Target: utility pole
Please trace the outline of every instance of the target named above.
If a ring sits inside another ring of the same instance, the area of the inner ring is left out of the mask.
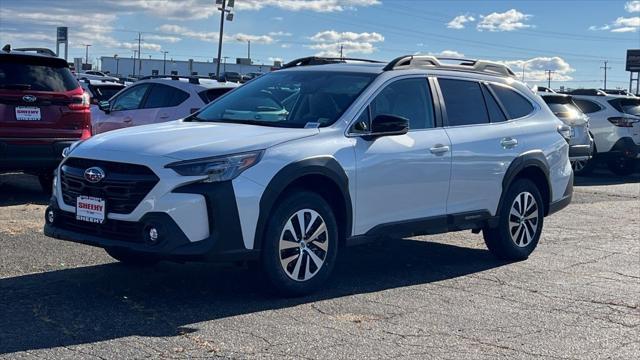
[[[222,5],[218,9],[221,13],[220,24],[219,39],[217,61],[216,74],[216,78],[220,80],[220,64],[221,60],[222,48],[224,26],[225,16],[227,21],[233,21],[234,14],[226,7],[233,8],[234,4],[234,0],[216,0],[216,5]]]
[[[341,43],[340,48],[340,59],[343,59],[343,46]]]
[[[548,88],[551,89],[551,75],[556,72],[555,71],[549,70],[545,70],[546,75],[547,73],[548,81]]]
[[[252,41],[248,40],[248,57],[247,57],[250,61],[251,59],[251,42]]]
[[[137,50],[133,50],[134,55],[133,58],[133,72],[132,76],[135,77],[136,73],[135,74],[136,70],[136,62],[137,52],[138,52]]]
[[[166,58],[168,51],[162,51],[163,55],[163,75],[166,75]]]
[[[114,59],[116,62],[116,76],[119,76],[119,59],[117,54],[114,54]]]
[[[600,67],[600,69],[604,69],[604,89],[607,89],[607,70],[609,70],[612,68],[607,66],[608,62],[607,60],[604,60],[604,66]]]
[[[523,62],[522,67],[522,82],[526,81],[525,80],[525,74],[526,62]]]
[[[141,34],[139,31],[138,36],[138,64],[139,62],[138,74],[141,75],[142,66],[141,57],[141,44],[142,40],[141,38]]]
[[[86,51],[85,56],[85,64],[89,64],[89,57],[88,55],[89,47],[93,45],[89,44],[82,44],[82,46],[84,46]]]

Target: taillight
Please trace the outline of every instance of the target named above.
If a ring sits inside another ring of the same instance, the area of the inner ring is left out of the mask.
[[[91,131],[92,130],[84,128],[86,129],[83,129],[81,135],[80,140],[85,140],[91,137],[92,135]]]
[[[557,128],[558,133],[568,142],[571,140],[572,134],[571,127],[567,125],[559,125]]]
[[[611,117],[607,119],[607,120],[614,125],[620,127],[626,127],[628,128],[633,127],[633,124],[639,122],[639,120],[631,118],[625,117]]]
[[[86,92],[79,96],[73,96],[72,98],[72,102],[68,105],[69,109],[74,110],[85,110],[90,108],[90,97]]]

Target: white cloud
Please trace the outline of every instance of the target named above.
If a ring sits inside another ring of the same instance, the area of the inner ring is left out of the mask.
[[[106,0],[106,3],[120,9],[133,11],[140,10],[166,19],[183,20],[204,19],[219,13],[213,0],[122,0]]]
[[[366,32],[361,33],[349,32],[339,32],[332,30],[328,30],[317,33],[309,38],[309,39],[317,44],[305,46],[311,49],[319,51],[315,54],[318,56],[339,57],[342,49],[343,56],[356,53],[365,54],[370,54],[377,50],[373,43],[383,42],[385,37],[380,34],[373,32],[372,33]]]
[[[144,35],[144,39],[147,40],[151,40],[163,42],[174,43],[178,42],[182,40],[180,37],[174,36],[168,36],[152,34],[147,34],[149,35]]]
[[[269,56],[268,61],[273,62],[281,62],[284,60],[280,57],[270,57]]]
[[[235,2],[235,8],[239,10],[260,10],[265,7],[276,7],[284,10],[293,11],[337,12],[348,10],[353,10],[359,7],[365,7],[382,4],[380,0],[243,0]]]
[[[467,22],[471,22],[475,21],[475,17],[468,15],[460,15],[458,16],[457,16],[449,22],[448,21],[447,26],[448,28],[457,29],[461,29],[465,28],[465,23]]]
[[[609,30],[615,33],[636,32],[640,27],[640,16],[634,17],[619,17],[610,24],[605,25],[601,26],[590,26],[588,30]]]
[[[361,33],[347,32],[342,32],[340,33],[333,30],[330,30],[317,33],[313,36],[309,38],[315,42],[339,42],[343,41],[364,42],[380,42],[384,41],[384,37],[381,34],[373,32],[371,33],[365,32]]]
[[[625,10],[630,13],[639,12],[640,12],[640,1],[636,0],[632,1],[628,1],[625,5]]]
[[[269,36],[278,37],[288,37],[292,36],[292,33],[288,32],[278,31],[276,32],[269,32],[268,34]]]
[[[462,53],[454,50],[443,50],[443,51],[436,53],[428,53],[431,55],[442,57],[465,58],[463,57],[466,56]]]
[[[477,25],[477,30],[482,31],[486,30],[491,32],[506,31],[512,31],[532,27],[532,25],[524,23],[533,16],[531,15],[524,14],[514,9],[512,9],[502,13],[495,12],[488,15],[480,15],[481,20]]]
[[[162,45],[152,43],[144,42],[145,43],[141,43],[141,48],[145,50],[158,51],[162,49]],[[122,42],[121,44],[120,42],[118,47],[131,50],[137,50],[138,48],[138,43],[136,42]]]
[[[208,32],[196,31],[182,26],[171,24],[165,24],[157,28],[158,31],[194,39],[207,42],[217,42],[219,38],[219,32]],[[250,41],[257,44],[270,44],[276,41],[272,36],[266,35],[256,35],[240,33],[236,34],[224,35],[224,41],[234,41],[245,42]]]
[[[546,70],[554,71],[552,78],[555,81],[567,81],[572,80],[570,74],[576,71],[562,57],[537,57],[526,60],[503,61],[502,63],[510,67],[514,72],[520,76],[523,66],[525,71],[525,81],[543,81],[547,79],[547,75]]]

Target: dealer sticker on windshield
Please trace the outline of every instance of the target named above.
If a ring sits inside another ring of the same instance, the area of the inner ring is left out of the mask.
[[[87,196],[77,196],[76,213],[76,219],[78,220],[101,224],[105,221],[105,200],[100,198],[93,197]]]

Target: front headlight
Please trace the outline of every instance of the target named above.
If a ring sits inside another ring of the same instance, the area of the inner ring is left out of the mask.
[[[202,182],[219,182],[231,180],[237,177],[244,171],[259,162],[264,151],[256,151],[217,157],[204,158],[200,159],[183,161],[172,163],[164,166],[173,170],[177,173],[183,176],[208,176]]]

